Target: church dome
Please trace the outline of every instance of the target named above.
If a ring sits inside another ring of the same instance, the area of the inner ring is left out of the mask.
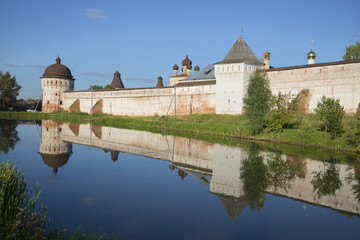
[[[61,59],[58,57],[57,56],[56,63],[47,67],[44,72],[43,77],[60,77],[71,78],[73,77],[69,68],[62,64],[61,63]]]
[[[307,55],[307,59],[315,59],[316,57],[316,56],[315,52],[311,49],[311,50]]]
[[[188,55],[186,55],[186,58],[182,61],[182,65],[185,66],[192,65],[192,61],[188,58]]]
[[[177,64],[176,63],[173,67],[173,70],[178,70],[179,68]]]
[[[196,72],[200,70],[200,69],[198,65],[197,64],[194,68],[194,72],[195,70]]]

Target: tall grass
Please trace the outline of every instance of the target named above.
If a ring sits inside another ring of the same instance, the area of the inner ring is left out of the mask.
[[[24,174],[9,161],[0,164],[0,239],[24,239],[28,240],[51,239],[68,239],[72,240],[91,239],[105,239],[104,234],[88,234],[79,229],[75,231],[72,235],[67,235],[65,227],[52,230],[48,229],[50,221],[47,215],[47,207],[43,205],[37,210],[37,203],[41,192],[38,185],[33,188],[28,189],[28,183],[25,178]]]
[[[36,204],[40,195],[38,185],[29,190],[24,176],[10,161],[5,163],[0,163],[0,239],[42,239],[46,236],[45,228],[48,221],[47,218],[47,209],[43,206],[38,210],[36,210]]]

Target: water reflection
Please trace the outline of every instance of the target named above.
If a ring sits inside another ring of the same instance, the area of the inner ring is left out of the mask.
[[[249,206],[253,210],[260,211],[265,203],[266,193],[278,195],[355,214],[360,214],[359,208],[360,192],[360,168],[352,167],[341,163],[320,161],[304,157],[275,153],[263,152],[256,143],[245,148],[229,146],[180,137],[170,136],[140,131],[97,126],[87,124],[77,125],[79,124],[58,123],[48,120],[42,122],[42,140],[40,146],[40,153],[45,164],[51,167],[55,173],[68,162],[72,152],[72,143],[80,144],[104,149],[104,151],[114,163],[118,164],[119,153],[122,152],[139,155],[162,160],[169,162],[170,171],[176,171],[181,181],[190,176],[208,188],[211,193],[217,196],[231,219],[236,219],[245,207]],[[84,204],[91,202],[84,200]]]
[[[54,174],[56,174],[59,168],[65,165],[68,161],[72,152],[72,144],[63,140],[62,128],[63,124],[49,120],[45,120],[47,121],[42,121],[42,125],[40,149],[39,152],[41,156],[44,163],[53,169]]]
[[[19,136],[18,138],[18,133],[16,129],[17,125],[18,125],[17,122],[0,119],[0,156],[2,152],[5,156],[9,151],[10,149],[13,150],[15,146],[20,140]]]

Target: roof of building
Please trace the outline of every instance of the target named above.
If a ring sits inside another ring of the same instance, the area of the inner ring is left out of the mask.
[[[293,70],[295,69],[308,68],[319,67],[336,65],[349,64],[356,63],[360,63],[360,59],[353,59],[355,60],[351,60],[332,62],[320,63],[312,64],[300,65],[285,67],[273,68],[265,70],[268,72],[277,71]]]
[[[57,56],[56,63],[51,65],[46,68],[44,73],[43,76],[44,77],[55,77],[68,78],[73,79],[73,77],[69,68],[62,64],[61,63],[61,59],[58,57]]]
[[[210,64],[200,70],[192,75],[184,79],[180,80],[180,82],[182,81],[197,80],[214,79],[215,79],[214,70],[214,63]]]
[[[53,172],[56,174],[59,168],[63,166],[68,162],[70,155],[70,153],[60,154],[53,154],[55,155],[45,154],[41,153],[41,156],[44,163],[48,166],[53,168]]]
[[[248,202],[244,196],[237,198],[229,196],[218,194],[215,193],[215,195],[217,195],[226,211],[231,219],[234,220],[235,220],[248,205]]]
[[[120,77],[120,74],[117,70],[114,74],[114,77],[111,83],[111,86],[117,89],[120,88],[125,88]]]
[[[208,80],[200,81],[187,81],[183,82],[179,81],[179,83],[175,85],[177,86],[175,87],[189,87],[193,86],[210,85],[214,85],[216,84],[216,80],[214,79],[215,80],[210,80],[206,81]]]
[[[241,36],[234,44],[224,59],[225,60],[215,63],[218,64],[235,63],[244,62],[250,64],[255,64],[262,65],[262,63],[258,61],[258,60],[245,41]]]

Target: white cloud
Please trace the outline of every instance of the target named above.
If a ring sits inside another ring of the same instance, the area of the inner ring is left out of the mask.
[[[99,18],[106,19],[107,17],[106,18],[106,13],[98,9],[93,9],[87,8],[85,9],[84,10],[86,15],[90,18]]]
[[[30,68],[38,68],[39,69],[46,68],[46,66],[44,65],[25,65],[25,67]]]
[[[153,82],[157,82],[157,79],[153,78],[136,77],[126,77],[125,80],[135,81],[142,82],[152,83]]]
[[[83,75],[95,77],[111,78],[112,76],[112,74],[99,72],[86,72],[82,73]]]
[[[5,62],[4,66],[12,68],[17,68],[22,66],[19,65],[6,63]]]

